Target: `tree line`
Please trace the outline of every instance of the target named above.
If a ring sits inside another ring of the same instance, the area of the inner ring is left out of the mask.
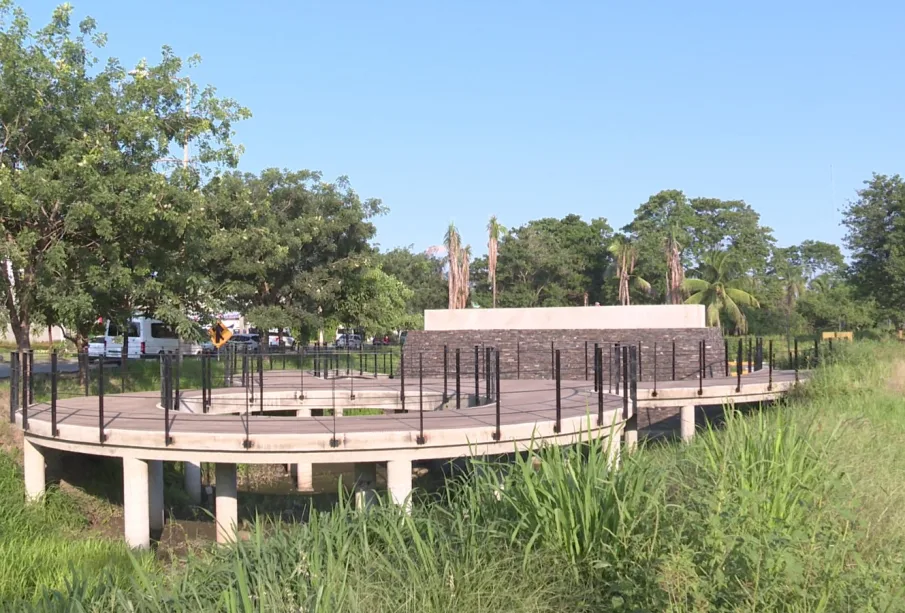
[[[103,320],[124,321],[140,311],[174,324],[184,337],[198,337],[201,325],[223,310],[239,310],[260,328],[291,328],[304,340],[325,328],[352,325],[376,334],[418,326],[424,309],[640,304],[697,302],[707,306],[708,320],[729,332],[788,333],[838,328],[861,329],[900,324],[905,298],[905,187],[900,177],[873,176],[844,213],[851,259],[847,264],[838,246],[818,241],[780,247],[755,210],[743,201],[687,196],[679,190],[661,191],[636,208],[632,222],[617,231],[603,217],[586,221],[576,215],[536,220],[508,229],[494,216],[487,225],[487,255],[476,256],[451,223],[441,248],[420,252],[405,247],[379,252],[373,219],[387,211],[380,200],[359,197],[345,176],[330,182],[313,170],[268,169],[256,174],[236,170],[243,147],[235,142],[235,125],[252,114],[242,105],[186,78],[199,58],[181,59],[165,46],[157,63],[142,61],[129,69],[116,59],[98,60],[106,39],[91,18],[74,25],[68,4],[56,9],[47,25],[37,30],[10,0],[0,0],[0,223],[4,229],[1,314],[21,349],[29,348],[29,332],[35,327],[58,326],[81,348]]]

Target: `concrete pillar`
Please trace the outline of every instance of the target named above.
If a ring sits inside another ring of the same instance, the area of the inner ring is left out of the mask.
[[[133,458],[123,457],[124,501],[123,507],[124,513],[125,537],[127,543],[130,547],[144,549],[150,547],[150,516],[149,493],[149,469],[148,462]]]
[[[296,480],[297,491],[310,492],[314,490],[313,485],[313,465],[310,463],[299,463],[293,465],[294,473]]]
[[[354,467],[355,481],[354,488],[356,508],[361,509],[366,508],[375,502],[376,498],[376,463],[372,462],[365,463],[355,463]]]
[[[634,451],[637,447],[638,443],[638,432],[636,427],[626,427],[623,434],[624,438],[625,448],[626,453],[630,453]]]
[[[217,463],[215,467],[216,487],[215,516],[217,524],[217,542],[222,544],[235,541],[238,519],[237,492],[237,464],[225,463]]]
[[[163,530],[164,524],[164,477],[163,462],[158,460],[147,461],[148,467],[149,497],[149,526],[151,534],[155,538],[159,538]]]
[[[202,483],[201,466],[200,462],[183,462],[184,470],[185,490],[192,502],[197,505],[200,505],[202,501]]]
[[[412,464],[411,460],[395,460],[387,462],[387,485],[391,500],[396,504],[402,506],[407,513],[411,512],[412,472]]]
[[[37,501],[44,495],[46,486],[45,456],[45,452],[44,448],[34,445],[27,437],[24,441],[24,473],[26,496],[26,501],[31,502]]]
[[[695,405],[686,405],[681,407],[680,412],[681,434],[682,440],[687,442],[692,440],[695,435]]]

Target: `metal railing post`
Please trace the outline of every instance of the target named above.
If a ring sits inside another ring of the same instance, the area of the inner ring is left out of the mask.
[[[671,375],[671,380],[676,381],[676,342],[672,340],[672,361],[671,368],[672,366]]]
[[[461,381],[460,358],[460,348],[456,348],[455,359],[455,385],[456,405],[456,409],[461,409]]]
[[[491,398],[491,347],[485,347],[484,365],[485,367],[485,402],[490,402]]]
[[[444,344],[443,353],[443,387],[442,404],[445,405],[448,399],[448,345]]]
[[[554,369],[556,398],[556,411],[554,429],[554,433],[559,434],[561,431],[561,372],[560,351],[556,350],[554,354]]]
[[[106,440],[106,436],[104,430],[105,421],[104,416],[104,361],[103,357],[99,359],[98,376],[98,415],[99,441],[102,445]]]
[[[53,350],[51,357],[51,436],[56,437],[59,435],[57,413],[58,391],[58,358],[57,351]]]
[[[496,388],[495,393],[495,414],[495,431],[492,438],[496,441],[500,441],[501,437],[501,403],[500,380],[500,354],[498,350],[495,353],[495,366],[496,370],[495,375]]]
[[[11,352],[10,357],[10,396],[9,417],[10,423],[15,423],[15,415],[18,410],[19,400],[19,391],[20,369],[19,354],[16,352]]]
[[[521,379],[520,378],[520,339],[517,343],[517,380]]]
[[[475,345],[474,348],[474,377],[475,399],[476,404],[480,404],[480,397],[479,374],[479,346]]]
[[[586,339],[584,342],[584,374],[586,382],[589,378],[589,372],[588,349],[588,342]]]
[[[600,364],[598,359],[599,347],[599,343],[594,343],[594,391],[597,392],[599,388],[602,384],[602,380],[599,374]]]
[[[742,371],[744,367],[743,360],[743,342],[740,338],[738,342],[737,353],[737,382],[736,393],[739,393],[741,391]]]
[[[29,367],[28,380],[28,398],[29,404],[34,404],[34,350],[29,350],[29,359],[28,363]]]
[[[419,430],[419,434],[416,440],[417,444],[422,445],[425,443],[424,428],[424,418],[423,395],[423,353],[419,352]]]
[[[598,412],[597,423],[598,427],[603,426],[604,395],[602,383],[603,374],[602,370],[603,358],[602,348],[595,344],[595,359],[597,366],[595,370],[596,385],[598,408]]]
[[[773,371],[774,359],[773,344],[773,340],[769,340],[768,359],[768,391],[771,391],[773,386]]]
[[[406,408],[405,393],[405,371],[404,348],[400,348],[400,393],[401,409],[403,413],[407,412]]]
[[[621,373],[623,397],[623,420],[627,420],[630,416],[629,409],[629,385],[628,381],[629,377],[628,368],[629,368],[628,351],[628,347],[626,346],[621,347]]]
[[[657,362],[657,343],[655,340],[653,347],[653,384],[652,397],[657,397],[658,394],[657,389],[658,367]],[[640,355],[639,357],[639,365],[640,363]]]
[[[794,362],[795,378],[795,382],[798,383],[799,381],[799,360],[798,341],[797,337],[794,341]]]
[[[729,363],[729,343],[728,339],[724,339],[724,356],[725,374],[726,378],[730,376]]]

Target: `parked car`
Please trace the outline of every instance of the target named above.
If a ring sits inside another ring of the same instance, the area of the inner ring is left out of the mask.
[[[341,348],[353,350],[361,349],[362,343],[361,336],[356,334],[350,334],[348,335],[344,335],[337,339],[335,344],[336,348]]]
[[[88,359],[91,360],[97,360],[106,357],[106,338],[102,336],[90,338],[87,349]]]
[[[174,329],[162,321],[145,317],[135,317],[128,325],[128,359],[134,359],[145,357],[154,357],[166,354],[174,354],[181,350],[180,341]],[[123,336],[126,330],[121,330],[116,322],[107,321],[104,338],[106,346],[105,357],[117,359],[122,358]]]
[[[282,345],[280,345],[280,339],[279,335],[270,334],[269,339],[269,346],[273,348],[282,347],[290,348],[294,346],[295,342],[293,336],[283,335],[282,340]]]
[[[235,334],[227,341],[226,346],[234,347],[241,352],[244,347],[248,351],[257,351],[260,346],[260,337],[256,334]]]

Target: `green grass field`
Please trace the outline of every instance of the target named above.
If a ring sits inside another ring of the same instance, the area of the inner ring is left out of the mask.
[[[594,443],[571,449],[544,449],[511,465],[478,464],[439,495],[420,499],[409,517],[389,505],[361,513],[344,505],[329,513],[315,513],[308,524],[276,525],[263,521],[236,547],[203,549],[168,567],[139,558],[133,567],[119,543],[90,540],[60,492],[52,492],[43,507],[24,507],[19,469],[9,458],[0,462],[0,593],[4,611],[213,611],[240,612],[347,611],[358,612],[597,611],[748,612],[905,611],[905,487],[905,347],[898,344],[858,343],[840,350],[787,403],[745,415],[732,414],[722,429],[702,432],[691,445],[659,444],[644,448],[611,471],[605,449]]]

